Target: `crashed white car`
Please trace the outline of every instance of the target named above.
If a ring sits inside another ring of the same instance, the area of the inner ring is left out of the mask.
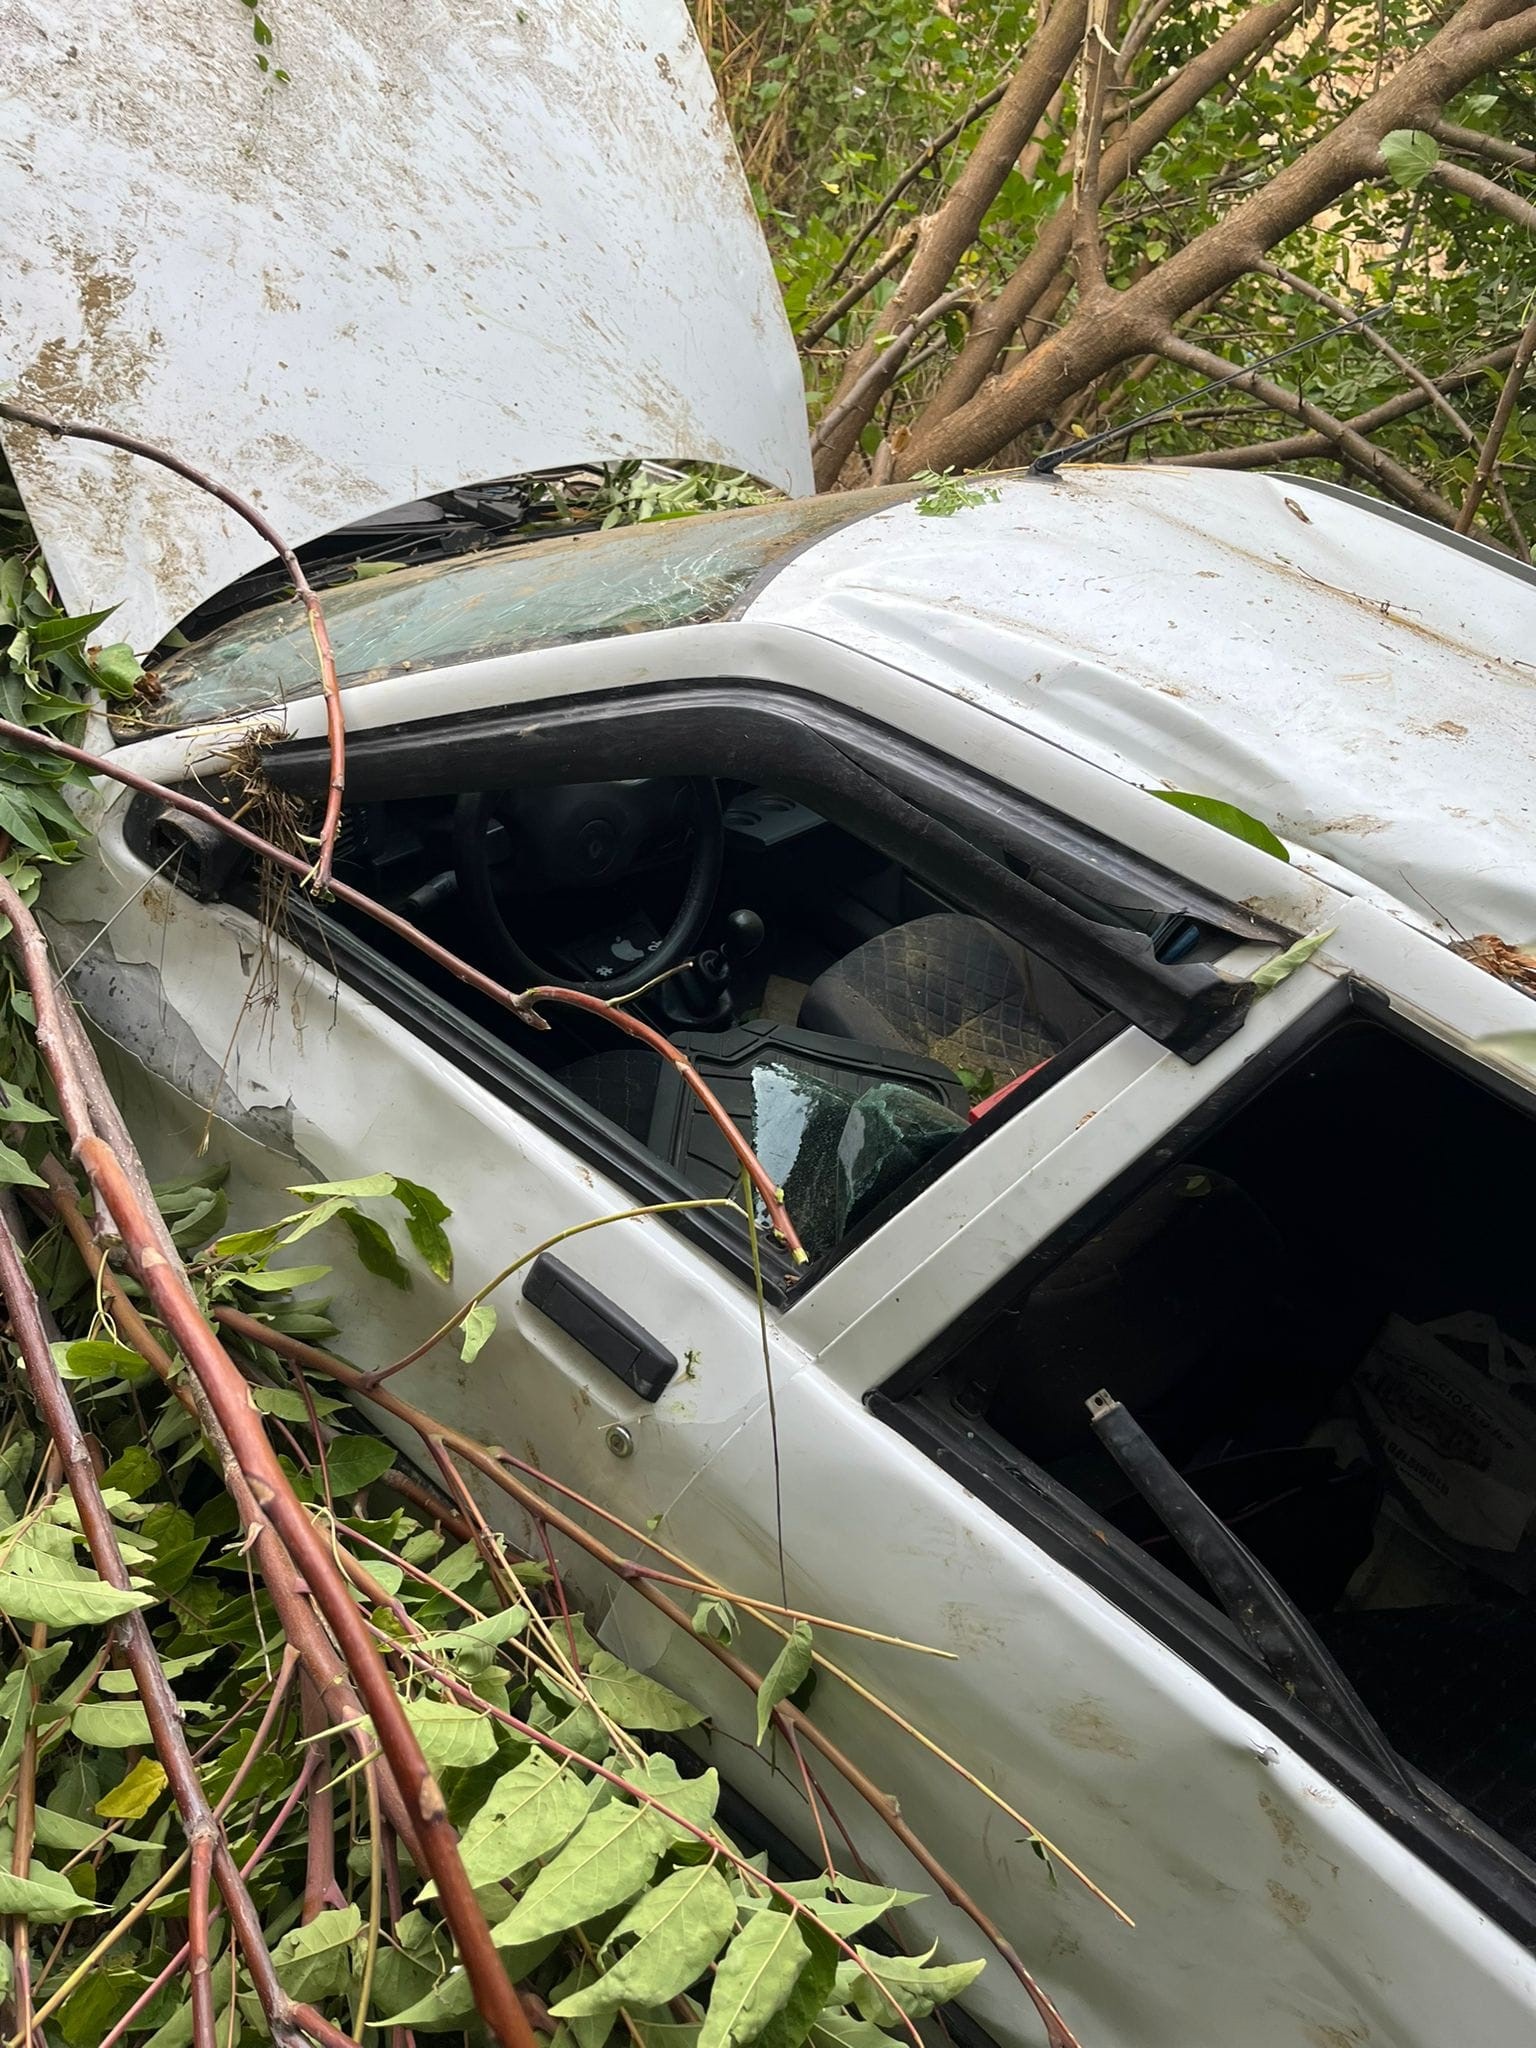
[[[786,1190],[812,1262],[766,1257],[771,1415],[746,1229],[724,1209],[610,1224],[545,1254],[504,1290],[497,1332],[471,1366],[443,1344],[400,1382],[426,1406],[526,1457],[751,1592],[794,1604],[954,1651],[952,1663],[856,1641],[846,1666],[1070,1852],[1137,1923],[1130,1930],[1036,1855],[1026,1834],[845,1688],[823,1683],[815,1710],[996,1919],[1091,2048],[1511,2048],[1536,2026],[1536,1305],[1530,1239],[1532,966],[1518,947],[1536,933],[1536,575],[1474,544],[1315,480],[1125,466],[1002,479],[975,493],[866,492],[523,546],[493,544],[484,478],[613,455],[710,457],[803,489],[807,454],[791,345],[681,9],[638,1],[563,30],[567,63],[529,85],[511,34],[469,52],[447,16],[410,56],[426,111],[371,156],[357,72],[318,35],[262,133],[262,178],[219,184],[217,122],[197,108],[109,145],[177,202],[144,213],[118,298],[73,289],[131,228],[93,153],[72,159],[70,266],[7,283],[6,374],[40,404],[67,358],[71,410],[168,443],[249,489],[296,540],[389,513],[346,545],[419,563],[329,593],[350,740],[342,874],[501,980],[625,993],[690,960],[639,1004],[700,1066]],[[731,1191],[731,1156],[667,1067],[593,1018],[557,1010],[535,1035],[348,912],[297,902],[272,934],[239,851],[115,785],[100,790],[90,859],[50,879],[43,909],[152,1154],[179,1167],[208,1129],[251,1216],[278,1214],[287,1184],[393,1169],[443,1194],[465,1292],[562,1227],[626,1207]],[[291,602],[249,606],[255,547],[218,507],[151,471],[12,435],[7,447],[69,598],[122,610],[144,651],[191,614],[223,621],[158,665],[159,694],[117,738],[143,774],[216,790],[242,737],[268,735],[267,772],[296,795],[324,790],[324,718],[307,630]],[[625,106],[605,144],[626,197],[563,194],[561,346],[536,308],[532,174],[466,218],[448,190],[486,143],[484,107],[526,99],[532,163],[559,90]],[[808,1846],[799,1790],[750,1747],[750,1702],[703,1655],[623,1595],[604,1624],[617,1648],[709,1706],[711,1754],[757,1809]],[[434,1282],[398,1296],[341,1257],[328,1288],[353,1350],[382,1365],[444,1317]],[[200,178],[249,258],[201,295],[187,289]],[[59,152],[90,96],[41,28],[26,61],[56,86],[35,148]],[[159,90],[151,42],[214,32],[183,0],[123,39],[129,90]],[[989,1969],[966,2004],[999,2040],[1040,2038],[1012,1979]],[[974,1953],[971,1924],[935,1902],[910,1914],[912,1938]],[[400,178],[443,199],[433,239],[415,241],[390,201]],[[116,383],[101,320],[160,338]],[[845,1815],[887,1878],[913,1877],[869,1817]],[[322,198],[308,166],[318,132],[338,142]],[[335,15],[315,0],[284,13],[288,36]],[[573,319],[626,343],[569,349]]]

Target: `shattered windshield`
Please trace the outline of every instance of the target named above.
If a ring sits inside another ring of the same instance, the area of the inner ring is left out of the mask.
[[[528,543],[343,584],[321,594],[342,687],[468,661],[597,638],[722,619],[759,575],[796,547],[890,499],[889,491],[868,491],[670,520]],[[159,670],[160,695],[140,710],[143,722],[163,729],[210,721],[319,694],[315,650],[305,618],[295,603],[285,601],[240,618],[175,656]]]

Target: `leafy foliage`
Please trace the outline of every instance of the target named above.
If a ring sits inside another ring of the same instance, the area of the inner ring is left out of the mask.
[[[255,1890],[280,1983],[345,2030],[396,2025],[478,2046],[487,2040],[431,1886],[390,1838],[398,1894],[381,1880],[377,1811],[339,1734],[317,1740],[301,1719],[299,1689],[283,1680],[281,1621],[258,1577],[214,1455],[175,1396],[115,1334],[76,1251],[56,1225],[39,1236],[31,1258],[63,1331],[57,1348],[85,1426],[103,1451],[105,1498],[137,1590],[119,1595],[91,1571],[71,1499],[48,1470],[23,1374],[13,1372],[0,1476],[11,1520],[0,1532],[0,1614],[27,1626],[0,1692],[0,1778],[14,1807],[23,1734],[35,1730],[36,1848],[27,1874],[0,1873],[0,1910],[60,1937],[46,1961],[34,1950],[33,2010],[50,2013],[67,2048],[122,2034],[138,2048],[187,2048],[192,2012],[185,1971],[166,1973],[183,1940],[186,1890],[176,1813],[131,1676],[117,1665],[109,1623],[141,1608],[177,1693],[209,1797],[229,1799],[226,1826],[242,1860],[256,1853]],[[552,2006],[565,2048],[600,2048],[613,2034],[639,2045],[792,2048],[860,2026],[893,2027],[950,1981],[898,1956],[860,1963],[842,1943],[912,1895],[823,1880],[776,1888],[717,1821],[718,1779],[686,1753],[647,1746],[701,1720],[697,1708],[599,1646],[547,1573],[445,1527],[394,1487],[400,1456],[338,1401],[305,1386],[263,1343],[243,1347],[254,1399],[279,1433],[294,1485],[356,1568],[359,1601],[394,1662],[410,1721],[462,1835],[462,1855],[508,1973]],[[430,1192],[388,1174],[293,1189],[302,1206],[269,1226],[226,1234],[221,1174],[214,1168],[156,1191],[206,1305],[238,1301],[271,1329],[330,1334],[325,1304],[304,1295],[329,1269],[279,1263],[320,1225],[383,1202],[431,1225],[425,1248],[450,1273],[446,1207]],[[265,2035],[258,2005],[226,1947],[212,1969],[220,2041],[250,2048]],[[784,1698],[810,1669],[811,1630],[800,1622],[763,1687]],[[47,1110],[35,1111],[36,1143],[47,1138]]]

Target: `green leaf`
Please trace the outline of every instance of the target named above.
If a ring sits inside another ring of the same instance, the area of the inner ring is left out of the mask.
[[[713,1596],[707,1596],[699,1601],[692,1620],[692,1628],[697,1635],[729,1646],[739,1633],[739,1621],[729,1601]]]
[[[393,573],[408,565],[390,561],[372,560],[374,561],[359,561],[353,565],[355,579],[359,581],[375,578]]]
[[[470,1308],[459,1327],[461,1357],[466,1364],[473,1362],[495,1329],[498,1319],[497,1310],[488,1303],[480,1302]]]
[[[71,1731],[85,1745],[109,1748],[137,1748],[149,1746],[152,1738],[149,1722],[142,1703],[137,1700],[88,1701],[76,1709],[71,1719]]]
[[[120,1491],[136,1501],[158,1483],[162,1476],[162,1467],[145,1447],[131,1443],[101,1475],[102,1489]]]
[[[34,1171],[19,1152],[0,1142],[0,1187],[17,1185],[42,1187],[46,1184]]]
[[[251,1386],[251,1401],[257,1412],[273,1415],[288,1422],[303,1423],[309,1420],[310,1408],[302,1395],[292,1389]],[[310,1400],[316,1414],[323,1418],[337,1412],[343,1404],[327,1397],[311,1395]]]
[[[740,2048],[756,2039],[788,2000],[811,1954],[793,1916],[763,1911],[749,1918],[718,1964],[697,2048]]]
[[[141,1378],[150,1375],[151,1370],[137,1352],[112,1340],[89,1339],[53,1346],[53,1353],[61,1374],[67,1379],[101,1380],[118,1377]]]
[[[454,1213],[432,1190],[404,1178],[396,1177],[393,1193],[405,1211],[407,1232],[418,1253],[436,1277],[446,1284],[451,1282],[453,1274],[453,1256],[449,1239],[441,1227]]]
[[[11,1544],[0,1572],[0,1613],[14,1621],[43,1622],[55,1629],[102,1625],[134,1610],[154,1605],[156,1595],[145,1591],[119,1592],[76,1564],[67,1536],[62,1551],[54,1547],[43,1531],[35,1529]]]
[[[451,1700],[428,1697],[405,1703],[405,1711],[430,1769],[435,1774],[450,1768],[465,1768],[488,1761],[497,1754],[496,1730],[489,1716]]]
[[[327,1265],[280,1268],[235,1274],[231,1276],[239,1286],[259,1292],[280,1292],[310,1284],[326,1277],[332,1269]]]
[[[347,1180],[293,1185],[286,1190],[307,1202],[322,1201],[338,1198],[355,1200],[387,1197],[395,1192],[396,1180],[392,1174],[382,1172]]]
[[[779,1654],[765,1676],[757,1694],[757,1742],[760,1746],[767,1732],[774,1708],[798,1689],[812,1668],[813,1642],[811,1627],[803,1621],[797,1621]]]
[[[0,1083],[0,1122],[48,1124],[56,1121],[50,1112],[28,1101],[20,1091],[8,1083]]]
[[[625,2004],[664,2006],[694,1983],[715,1959],[736,1923],[736,1906],[729,1887],[713,1864],[680,1869],[641,1897],[609,1937],[604,1949],[614,1949],[625,1937],[634,1937],[634,1944],[603,1977],[550,2009],[556,2018],[580,2018]]]
[[[474,1887],[496,1882],[529,1864],[543,1858],[566,1842],[589,1811],[596,1787],[581,1778],[574,1767],[562,1765],[545,1751],[535,1749],[515,1768],[497,1781],[466,1829],[460,1846],[465,1868]]]
[[[887,1913],[917,1903],[922,1895],[839,1877],[836,1888],[843,1898],[833,1898],[827,1880],[819,1879],[788,1883],[782,1888],[793,1897],[807,1904],[819,1922],[833,1933],[845,1938],[850,1937]]]
[[[457,1966],[424,1997],[403,2011],[392,2015],[384,2024],[393,2027],[424,2032],[449,2030],[462,2031],[464,2021],[474,2014],[475,1999],[463,1966]]]
[[[359,1261],[366,1270],[387,1281],[401,1291],[407,1291],[413,1286],[413,1277],[400,1256],[386,1228],[378,1220],[355,1209],[342,1210],[340,1219],[353,1238]]]
[[[1250,978],[1253,986],[1260,993],[1267,992],[1286,979],[1317,952],[1334,935],[1335,927],[1297,939],[1291,946],[1261,965]]]
[[[140,1758],[117,1786],[96,1802],[94,1812],[103,1818],[136,1820],[144,1817],[164,1791],[167,1783],[167,1775],[160,1763],[148,1758]]]
[[[38,620],[31,628],[33,640],[40,651],[50,653],[78,646],[93,630],[107,619],[118,607],[112,606],[100,611],[71,618],[63,616]]]
[[[1288,850],[1271,828],[1234,805],[1221,799],[1194,793],[1154,789],[1147,791],[1158,800],[1214,826],[1284,862],[1289,863]]]
[[[586,1688],[596,1710],[617,1726],[630,1730],[675,1731],[700,1724],[704,1713],[657,1682],[635,1672],[605,1650],[598,1650],[590,1659],[585,1672]]]
[[[959,1996],[980,1974],[985,1964],[980,1959],[957,1964],[929,1966],[926,1959],[878,1954],[860,1946],[855,1951],[909,2017],[917,2020],[928,2016],[940,2005]],[[891,2004],[865,1975],[860,1977],[853,1991],[854,2002],[862,2016],[876,2023],[891,2024]]]
[[[67,1877],[34,1863],[29,1877],[20,1877],[0,1868],[0,1914],[16,1914],[32,1920],[56,1922],[93,1910],[90,1902],[74,1890]]]
[[[360,1909],[355,1905],[322,1911],[306,1925],[289,1929],[272,1952],[272,1961],[280,1983],[292,1999],[311,2004],[339,1995],[346,1988],[351,1972],[351,1946],[363,1929]]]
[[[144,671],[128,643],[112,643],[95,651],[93,665],[98,683],[108,695],[129,696],[144,678]]]
[[[760,2035],[758,2048],[801,2048],[835,1990],[840,1952],[831,1936],[801,1916],[796,1923],[808,1950],[808,1958],[787,2000]]]
[[[1440,151],[1439,144],[1433,135],[1421,130],[1403,129],[1391,131],[1382,138],[1379,147],[1389,175],[1397,186],[1410,190],[1416,189],[1439,161]]]
[[[397,1454],[391,1445],[373,1436],[360,1434],[348,1434],[337,1438],[327,1448],[327,1465],[333,1493],[350,1498],[378,1480],[396,1464]]]
[[[533,1941],[545,1935],[564,1932],[628,1902],[647,1885],[667,1844],[666,1832],[646,1808],[616,1800],[590,1814],[564,1848],[542,1869],[510,1915],[494,1930],[493,1939],[498,1948]]]

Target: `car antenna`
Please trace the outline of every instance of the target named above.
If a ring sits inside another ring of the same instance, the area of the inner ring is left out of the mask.
[[[1067,462],[1077,460],[1136,433],[1139,428],[1181,410],[1186,404],[1313,347],[1376,321],[1393,308],[1390,299],[1348,320],[1282,348],[1251,363],[1235,367],[1230,374],[1198,386],[1175,399],[1089,437],[1040,454],[1030,465],[1030,474],[1052,475]]]

